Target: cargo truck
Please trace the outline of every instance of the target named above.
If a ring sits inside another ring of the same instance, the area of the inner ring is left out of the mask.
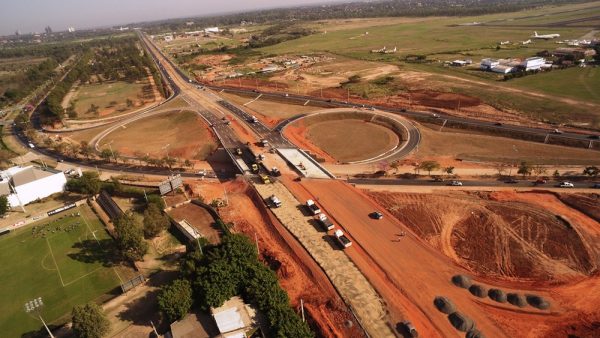
[[[311,214],[313,215],[317,215],[322,212],[321,211],[320,209],[313,200],[310,199],[306,201],[306,206]]]
[[[351,247],[352,243],[344,234],[342,230],[339,229],[334,232],[334,235],[343,248]]]
[[[334,229],[334,225],[325,214],[322,213],[318,216],[317,221],[322,228],[326,231],[328,231]]]

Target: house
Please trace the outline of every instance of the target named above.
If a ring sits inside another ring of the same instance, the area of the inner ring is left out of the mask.
[[[10,207],[16,207],[23,206],[36,200],[44,198],[56,193],[63,192],[67,181],[64,173],[53,169],[30,166],[24,167],[16,166],[0,172],[0,195],[7,195]]]
[[[500,64],[499,60],[495,59],[487,58],[486,59],[482,59],[480,63],[480,69],[483,70],[492,70],[492,68],[499,65]]]
[[[531,57],[524,60],[520,63],[520,66],[526,71],[531,71],[540,70],[546,62],[546,60],[542,57]]]
[[[218,33],[220,32],[219,27],[207,27],[209,28],[205,28],[204,31],[206,33]]]

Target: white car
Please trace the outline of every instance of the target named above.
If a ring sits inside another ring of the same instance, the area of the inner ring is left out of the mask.
[[[570,182],[566,181],[565,182],[561,182],[559,185],[559,187],[564,188],[574,188],[574,184]]]
[[[463,186],[463,183],[460,181],[451,181],[449,185],[452,186]]]
[[[35,148],[35,145],[33,143],[29,142],[28,145],[30,148]]]

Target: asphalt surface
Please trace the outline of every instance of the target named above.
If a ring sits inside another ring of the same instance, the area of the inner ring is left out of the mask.
[[[441,182],[434,182],[433,180],[417,179],[408,179],[366,178],[357,178],[348,180],[349,183],[363,185],[395,185],[418,186],[450,186],[451,179]],[[514,183],[507,183],[507,180],[499,181],[473,180],[459,180],[462,184],[463,187],[520,187],[555,188],[559,188],[559,182],[548,182],[544,184],[535,184],[534,181],[518,180]],[[581,182],[567,181],[573,183],[574,188],[592,188],[597,183],[589,182]],[[565,188],[563,189],[567,190],[570,188]]]

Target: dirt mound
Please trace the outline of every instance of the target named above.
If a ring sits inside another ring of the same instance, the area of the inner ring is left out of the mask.
[[[539,309],[544,310],[548,309],[550,307],[550,303],[543,298],[539,296],[535,295],[525,295],[526,300],[529,305],[531,306]]]
[[[446,314],[450,314],[455,312],[456,311],[456,307],[448,298],[439,296],[434,299],[434,306],[441,312]]]
[[[488,292],[488,297],[493,300],[500,303],[506,303],[507,299],[506,293],[502,290],[498,289],[490,289]]]
[[[459,287],[467,289],[472,285],[472,281],[470,277],[463,275],[456,275],[451,278],[452,283]]]
[[[511,304],[522,308],[528,305],[524,296],[516,293],[508,293],[507,296],[507,301]]]
[[[574,219],[568,228],[556,215],[541,207],[534,204],[508,200],[496,201],[484,194],[450,193],[436,193],[432,194],[369,192],[371,197],[417,234],[458,263],[481,275],[504,277],[515,277],[541,281],[552,280],[566,281],[575,278],[591,275],[597,267],[589,248],[598,245],[583,238],[582,231]]]
[[[464,332],[466,332],[474,329],[475,327],[475,323],[471,319],[464,315],[458,312],[454,312],[448,316],[448,319],[453,326],[458,330]]]
[[[562,194],[557,194],[559,199],[564,203],[575,209],[580,211],[593,219],[598,222],[600,222],[600,194],[564,194],[560,193]]]
[[[468,290],[473,295],[480,298],[484,298],[487,297],[488,292],[487,288],[481,285],[475,284],[474,284],[470,286]]]

